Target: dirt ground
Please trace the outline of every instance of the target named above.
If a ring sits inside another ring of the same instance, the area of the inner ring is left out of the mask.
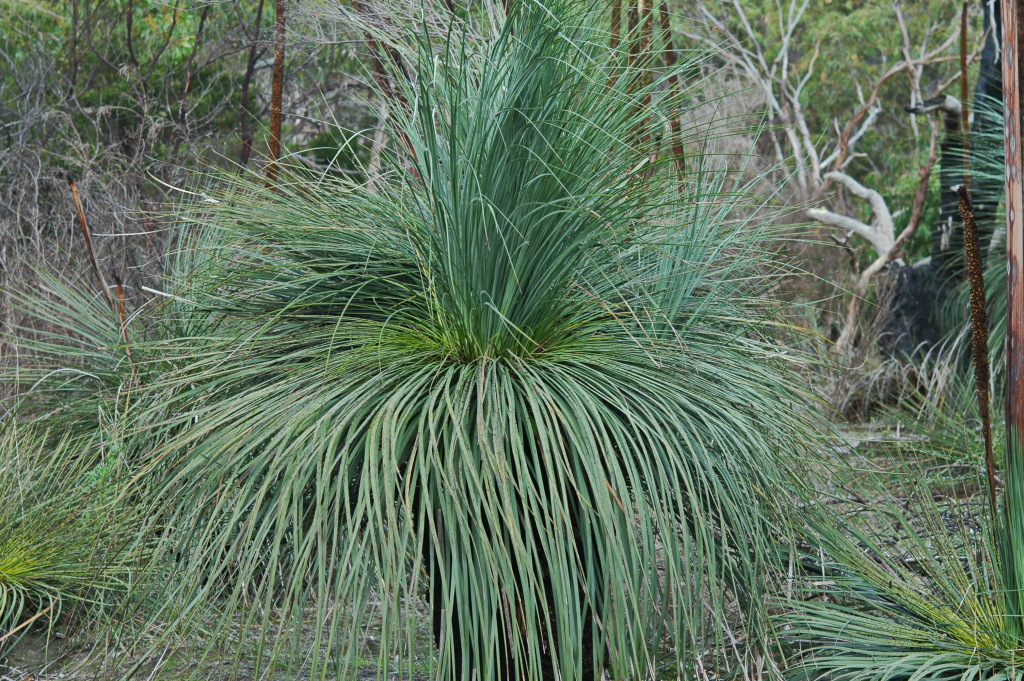
[[[255,645],[260,636],[253,635],[249,644],[219,655],[206,653],[203,646],[166,649],[159,655],[142,656],[129,654],[110,645],[104,650],[99,650],[105,632],[85,632],[69,640],[58,633],[49,635],[42,629],[30,631],[10,650],[0,656],[0,681],[84,681],[88,679],[121,679],[134,668],[131,678],[143,681],[183,681],[188,678],[215,681],[302,681],[320,676],[299,665],[300,672],[283,663],[268,666],[265,659],[258,666]],[[425,681],[430,678],[423,670],[428,669],[431,652],[429,632],[419,647],[426,646],[424,654],[419,656],[417,668],[392,669],[382,676],[386,679]],[[372,628],[366,632],[357,677],[361,681],[381,678],[378,673],[375,639]],[[304,636],[298,658],[308,660],[313,634],[312,629]]]

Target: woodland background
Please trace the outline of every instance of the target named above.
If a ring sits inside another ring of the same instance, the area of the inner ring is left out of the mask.
[[[35,265],[44,262],[70,273],[88,266],[67,178],[75,179],[103,272],[122,280],[130,308],[144,306],[158,280],[169,245],[161,216],[200,171],[264,165],[269,145],[277,10],[285,11],[281,143],[293,162],[354,174],[361,161],[374,169],[388,115],[372,95],[373,47],[327,3],[214,2],[82,1],[60,3],[7,0],[0,28],[0,236],[0,290],[31,285]],[[929,256],[942,217],[937,160],[944,137],[942,113],[915,117],[905,110],[942,93],[960,98],[961,5],[944,1],[808,0],[788,3],[712,0],[669,4],[675,46],[711,49],[715,54],[703,67],[715,76],[704,114],[737,121],[716,130],[715,148],[740,157],[748,174],[762,173],[795,230],[785,247],[808,275],[789,282],[806,303],[801,323],[838,345],[845,364],[871,368],[893,352],[891,340],[879,355],[877,316],[888,312],[873,293],[874,275],[862,276],[877,258],[913,263]],[[968,75],[973,96],[985,36],[984,1],[967,4]],[[887,215],[827,176],[838,171],[879,195]],[[817,207],[850,218],[880,234],[812,220],[806,209]],[[833,395],[842,410],[865,408],[858,383]],[[5,292],[0,294],[0,320],[9,325],[18,313]],[[896,342],[903,355],[930,336]],[[355,5],[369,16],[404,9]],[[895,249],[892,242],[910,225],[911,230]],[[751,133],[751,121],[763,122],[763,129]]]

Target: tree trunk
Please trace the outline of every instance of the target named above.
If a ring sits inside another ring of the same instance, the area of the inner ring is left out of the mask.
[[[242,149],[239,161],[240,165],[243,169],[247,166],[251,155],[253,136],[251,125],[252,114],[250,110],[250,94],[252,78],[256,62],[261,53],[258,49],[261,29],[264,0],[259,0],[254,23],[254,35],[249,50],[246,67],[241,90],[241,106],[242,112],[241,125]]]
[[[285,32],[285,0],[276,0],[276,25],[270,121],[269,165],[267,169],[267,182],[272,184],[276,180],[278,169],[277,161],[280,157],[281,150],[282,104],[284,73]]]

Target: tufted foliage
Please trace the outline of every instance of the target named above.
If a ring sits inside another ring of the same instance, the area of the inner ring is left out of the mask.
[[[296,171],[273,188],[241,177],[219,181],[181,215],[188,231],[165,328],[184,330],[135,350],[147,383],[134,411],[144,448],[139,461],[158,559],[180,567],[155,618],[210,625],[221,641],[238,625],[259,625],[269,658],[349,679],[367,654],[377,657],[382,675],[395,658],[413,662],[423,652],[416,628],[423,599],[435,604],[441,678],[462,670],[490,680],[512,666],[528,677],[594,678],[591,666],[610,665],[618,679],[694,672],[705,646],[724,642],[729,613],[752,615],[746,635],[757,639],[761,599],[780,543],[787,541],[793,458],[809,454],[816,426],[787,354],[771,343],[771,311],[754,301],[777,269],[763,247],[771,233],[693,153],[686,198],[680,201],[673,160],[654,153],[667,129],[662,115],[691,105],[697,92],[676,93],[641,37],[624,32],[619,49],[610,49],[606,13],[576,2],[520,2],[512,16],[466,27],[456,20],[446,38],[422,32],[379,34],[414,66],[396,102],[394,155],[374,183],[358,184]],[[315,622],[310,658],[301,659],[294,622]],[[379,648],[364,647],[369,622],[379,626]],[[700,55],[683,54],[676,69],[686,76]],[[701,131],[689,130],[687,144],[696,150]]]

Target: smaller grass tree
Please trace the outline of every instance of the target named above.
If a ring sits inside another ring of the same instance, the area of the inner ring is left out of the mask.
[[[102,617],[107,623],[130,592],[138,556],[128,550],[139,523],[132,506],[119,497],[126,465],[115,446],[105,442],[100,460],[85,454],[86,448],[68,440],[54,443],[36,433],[19,431],[10,419],[0,427],[0,657],[10,650],[19,639],[34,628],[48,631],[77,619],[81,623]]]

